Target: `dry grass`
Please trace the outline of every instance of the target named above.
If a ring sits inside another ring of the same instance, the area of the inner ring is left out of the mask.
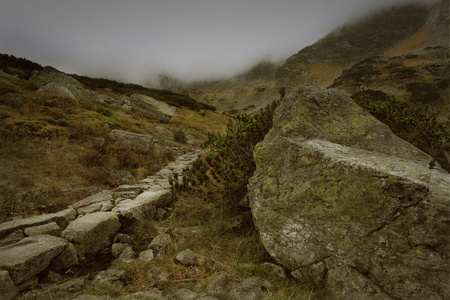
[[[129,295],[136,292],[148,290],[155,287],[167,291],[185,288],[200,292],[205,291],[206,287],[212,276],[222,271],[228,273],[231,285],[249,277],[259,277],[270,281],[274,288],[267,299],[310,299],[311,289],[307,286],[298,284],[292,279],[283,279],[278,277],[263,266],[263,263],[272,261],[260,242],[259,236],[251,225],[248,211],[238,210],[217,206],[206,199],[188,194],[181,194],[179,199],[172,208],[171,217],[159,223],[148,221],[135,225],[133,232],[145,236],[154,236],[155,226],[188,226],[203,225],[208,229],[201,236],[197,236],[172,244],[166,253],[147,263],[137,260],[127,264],[115,259],[110,268],[126,270],[126,279],[119,282],[111,283],[97,283],[89,280],[84,289],[76,293],[61,293],[52,295],[48,299],[62,298],[66,297],[72,298],[79,294],[107,295],[119,299],[131,299]],[[191,249],[200,257],[198,265],[193,267],[187,267],[177,264],[173,260],[175,254],[187,248]],[[135,250],[144,250],[151,239],[144,238],[139,240],[144,245],[134,245]],[[168,274],[169,281],[160,282],[157,278],[161,271]],[[218,299],[229,299],[225,292],[223,295],[217,295]],[[152,272],[155,268],[160,270],[156,273]]]
[[[27,215],[41,212],[52,205],[54,211],[73,203],[88,195],[84,193],[65,193],[68,189],[88,187],[109,188],[118,185],[112,173],[115,170],[128,171],[138,180],[153,174],[169,162],[176,158],[173,152],[161,147],[155,147],[147,153],[142,153],[119,146],[109,140],[108,135],[112,129],[120,129],[133,132],[154,135],[157,139],[160,146],[176,146],[189,151],[190,146],[162,139],[155,130],[159,123],[143,118],[140,114],[124,111],[120,109],[83,100],[77,102],[68,98],[57,96],[47,96],[36,93],[37,87],[25,80],[0,76],[0,221],[18,214]],[[208,111],[203,115],[183,108],[174,118],[174,123],[163,125],[172,131],[183,130],[200,140],[205,138],[208,130],[220,129],[226,122],[225,117]],[[18,197],[19,193],[27,193],[25,197]],[[10,98],[13,92],[16,98]],[[43,209],[37,211],[38,206]]]

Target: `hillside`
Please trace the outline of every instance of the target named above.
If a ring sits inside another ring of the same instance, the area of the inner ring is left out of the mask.
[[[9,55],[1,55],[0,88],[0,198],[1,221],[17,215],[56,211],[102,188],[110,188],[126,182],[133,182],[144,178],[159,170],[162,166],[175,159],[177,155],[192,148],[192,144],[199,145],[210,130],[221,130],[227,121],[225,117],[211,111],[212,107],[199,103],[190,97],[163,90],[148,89],[135,85],[125,84],[103,79],[94,79],[82,76],[70,76],[63,74],[52,68],[46,68],[25,59],[19,59]],[[129,101],[130,95],[136,92],[153,96],[180,106],[168,125],[146,118],[142,114],[132,110]],[[153,137],[154,145],[147,150],[132,149],[114,142],[110,133],[115,129]],[[59,89],[47,91],[31,80],[32,73],[47,72],[54,82],[47,86],[61,85]],[[83,96],[74,99],[69,89]],[[73,79],[78,77],[85,85]]]
[[[194,83],[186,87],[185,91],[206,103],[212,103],[222,112],[236,111],[252,111],[248,106],[259,108],[272,101],[279,95],[279,91],[285,87],[285,95],[298,85],[318,85],[324,87],[328,87],[346,70],[364,59],[378,55],[389,57],[406,55],[410,54],[431,55],[436,51],[440,53],[440,59],[445,59],[448,52],[448,1],[446,0],[436,6],[416,5],[409,5],[389,8],[369,16],[361,20],[346,24],[334,30],[329,34],[315,43],[301,50],[287,59],[275,72],[271,71],[263,78],[257,78],[245,81],[238,75],[232,79],[212,82]]]

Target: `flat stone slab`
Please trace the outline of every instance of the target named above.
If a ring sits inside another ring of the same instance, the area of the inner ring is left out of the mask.
[[[8,271],[12,281],[17,285],[30,279],[46,269],[50,264],[52,259],[56,257],[69,247],[70,243],[66,240],[62,238],[46,235],[39,235],[41,236],[29,237],[23,239],[17,243],[0,248],[0,269],[6,270]]]
[[[104,203],[108,201],[110,201],[111,204],[113,200],[112,194],[113,196],[113,192],[108,190],[104,190],[100,192],[85,198],[84,199],[79,201],[73,205],[73,209],[74,207],[77,211],[80,209],[84,207],[90,206],[97,203]]]
[[[46,224],[54,222],[62,229],[66,228],[70,221],[74,220],[76,217],[76,211],[73,209],[67,209],[56,213],[41,215],[33,217],[22,219],[15,220],[7,222],[0,224],[0,239],[15,231],[29,227]]]
[[[123,217],[127,219],[136,220],[151,219],[155,217],[156,215],[157,208],[165,206],[171,202],[173,198],[172,192],[169,190],[160,190],[158,191],[148,191],[140,194],[133,200],[130,199],[122,201],[118,204],[117,203],[116,207],[111,211],[119,213]]]
[[[75,220],[61,233],[61,237],[65,238],[74,244],[76,251],[79,256],[93,255],[103,248],[109,245],[111,240],[115,235],[121,226],[117,213],[111,212],[94,212],[96,213],[89,214]]]

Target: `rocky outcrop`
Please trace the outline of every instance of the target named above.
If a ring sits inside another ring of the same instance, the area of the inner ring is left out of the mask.
[[[57,95],[70,98],[74,100],[87,100],[99,103],[113,105],[122,107],[125,110],[129,110],[130,104],[128,100],[119,99],[94,91],[88,89],[81,83],[71,76],[59,71],[52,67],[47,66],[40,71],[33,71],[33,72],[29,80],[41,88],[37,92],[48,95]]]
[[[154,144],[154,141],[152,136],[146,134],[142,134],[136,133],[120,130],[112,130],[109,135],[110,138],[117,143],[125,146],[131,149],[145,153],[149,151]]]
[[[61,72],[51,67],[46,67],[39,71],[33,71],[33,72],[29,80],[34,83],[42,89],[41,92],[44,93],[49,92],[53,94],[60,94],[63,96],[67,96],[73,99],[78,98],[85,98],[88,96],[86,90],[82,84],[72,77]],[[58,90],[62,93],[54,93],[58,91]]]
[[[277,262],[287,268],[296,279],[321,287],[330,299],[445,299],[450,297],[448,258],[450,253],[448,236],[450,220],[448,207],[450,196],[448,173],[436,166],[428,155],[392,134],[388,127],[378,121],[358,106],[342,92],[311,87],[303,87],[292,92],[277,109],[274,116],[274,127],[256,148],[254,154],[257,168],[249,184],[249,195],[254,221],[266,249]]]
[[[168,105],[167,103],[159,101],[151,97],[140,94],[133,94],[130,98],[131,105],[134,111],[141,113],[145,117],[149,119],[155,120],[166,123],[170,122],[172,117],[178,108]]]

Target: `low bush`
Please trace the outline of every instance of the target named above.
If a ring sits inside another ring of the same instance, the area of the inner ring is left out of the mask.
[[[256,168],[253,158],[253,152],[255,145],[263,140],[265,136],[272,126],[272,121],[273,113],[279,102],[275,102],[253,115],[242,115],[235,117],[229,119],[225,133],[209,133],[207,141],[203,144],[203,148],[208,150],[209,154],[205,157],[195,161],[192,168],[184,171],[182,175],[175,174],[169,181],[175,190],[201,189],[206,186],[213,189],[216,194],[220,194],[221,201],[227,204],[235,205],[246,194],[248,181]]]
[[[409,103],[397,101],[394,97],[388,95],[381,91],[368,90],[356,93],[352,96],[353,100],[379,120],[389,126],[393,133],[414,145],[434,158],[445,168],[449,171],[450,167],[439,150],[446,142],[450,140],[450,136],[443,126],[437,123],[435,116],[423,112]]]

